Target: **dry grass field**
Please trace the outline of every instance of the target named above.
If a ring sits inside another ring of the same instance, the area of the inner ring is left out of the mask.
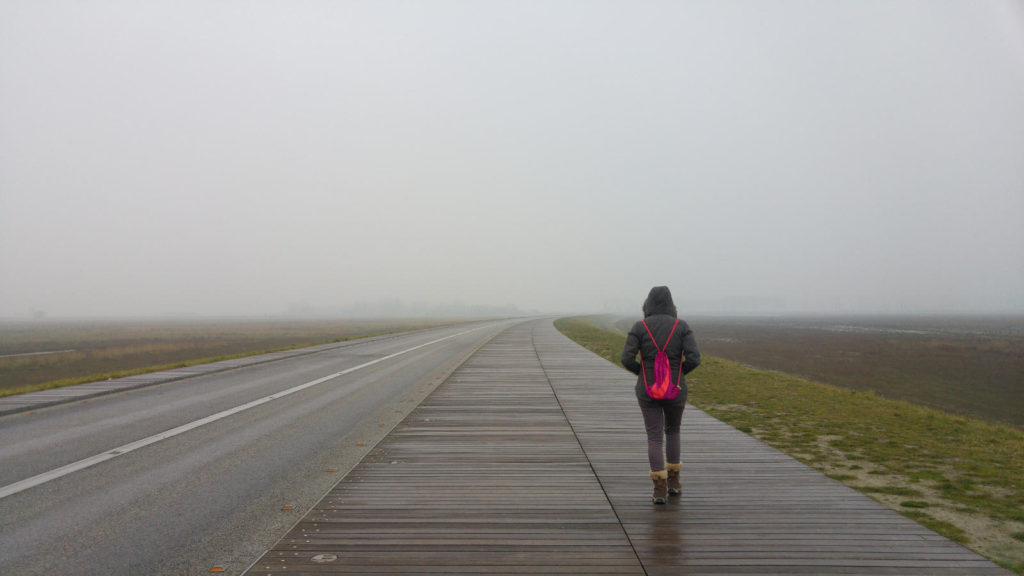
[[[870,391],[887,397],[1024,429],[1024,317],[914,316],[910,317],[746,318],[687,317],[703,353],[762,369],[774,370],[855,390]],[[626,332],[635,320],[605,317],[601,321],[604,327]]]
[[[764,369],[776,370],[856,390],[869,390],[886,397],[1009,425],[1024,429],[1024,317],[906,317],[902,318],[862,318],[729,320],[698,318],[691,321],[703,352]]]
[[[335,320],[327,321],[299,320],[156,322],[11,322],[0,324],[0,396],[41,386],[47,387],[124,375],[152,369],[211,361],[223,358],[349,339],[377,334],[417,329],[453,322],[427,319],[389,319],[385,320]]]

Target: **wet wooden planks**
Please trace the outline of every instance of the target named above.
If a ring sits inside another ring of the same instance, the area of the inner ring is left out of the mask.
[[[417,408],[349,474],[295,529],[247,573],[252,574],[643,574],[638,559],[558,403],[531,343],[532,323],[513,327],[482,348]]]
[[[632,391],[632,377],[561,336],[547,320],[512,327],[474,355],[392,432],[273,549],[249,570],[248,575],[298,574],[1009,574],[992,563],[689,406],[684,417],[684,495],[665,506],[651,506],[644,431]]]

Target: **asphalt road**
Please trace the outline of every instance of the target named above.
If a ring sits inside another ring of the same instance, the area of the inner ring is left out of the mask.
[[[355,341],[334,350],[42,409],[0,417],[0,575],[164,575],[209,574],[212,567],[222,567],[225,574],[240,574],[279,539],[401,419],[480,346],[513,322],[500,321],[424,330],[371,341]]]

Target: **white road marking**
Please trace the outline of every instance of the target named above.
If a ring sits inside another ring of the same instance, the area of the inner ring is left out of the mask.
[[[63,350],[44,351],[36,352],[18,353],[12,354],[0,355],[0,358],[5,358],[22,357],[44,355],[66,353],[71,352],[75,352],[75,349],[67,349]]]
[[[166,439],[170,438],[277,399],[281,398],[364,368],[431,345],[482,329],[478,327],[403,350],[294,387],[209,416],[160,433],[104,452],[0,488],[0,499],[62,477]]]

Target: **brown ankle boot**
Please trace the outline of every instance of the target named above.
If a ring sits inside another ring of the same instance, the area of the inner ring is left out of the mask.
[[[653,503],[661,505],[666,503],[667,492],[668,488],[667,479],[667,474],[666,470],[662,470],[658,471],[649,472],[654,484],[654,488],[652,498]]]
[[[681,492],[681,480],[680,482],[681,463],[667,463],[667,491],[669,495],[679,495]]]

